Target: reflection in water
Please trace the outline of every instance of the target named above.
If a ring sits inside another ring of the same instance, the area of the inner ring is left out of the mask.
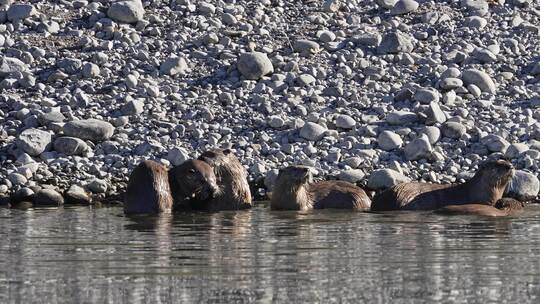
[[[496,219],[473,217],[444,217],[425,212],[401,212],[381,214],[325,210],[313,212],[273,212],[261,204],[250,211],[232,212],[179,214],[159,216],[125,217],[121,208],[88,209],[83,207],[58,209],[14,210],[0,209],[0,303],[57,302],[80,303],[175,303],[198,302],[224,303],[315,302],[330,303],[334,302],[409,303],[442,301],[449,302],[538,302],[540,267],[537,262],[540,254],[540,210],[533,207],[520,217]]]

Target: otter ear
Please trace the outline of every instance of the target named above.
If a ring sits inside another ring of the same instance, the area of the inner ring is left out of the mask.
[[[232,153],[232,150],[230,149],[224,149],[223,152],[224,155],[228,155]]]

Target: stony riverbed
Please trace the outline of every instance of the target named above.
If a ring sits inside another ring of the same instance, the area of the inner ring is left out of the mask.
[[[401,181],[458,182],[468,178],[484,158],[505,156],[518,170],[509,190],[522,199],[534,199],[539,193],[540,133],[540,8],[535,0],[464,0],[432,1],[395,0],[303,1],[265,0],[191,1],[187,0],[123,1],[22,1],[0,0],[0,196],[40,194],[45,202],[62,200],[58,193],[66,193],[65,197],[85,203],[87,195],[105,196],[121,192],[133,167],[144,159],[155,159],[172,167],[212,147],[231,147],[248,170],[253,184],[270,187],[278,169],[289,163],[314,166],[321,177],[339,178],[380,189]]]

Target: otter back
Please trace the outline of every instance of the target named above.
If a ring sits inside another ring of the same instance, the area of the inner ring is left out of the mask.
[[[168,179],[167,169],[162,165],[153,161],[146,160],[139,164],[133,171],[130,176],[125,197],[124,211],[128,214],[141,213],[147,213],[170,212],[172,207],[172,199]]]
[[[222,189],[221,193],[219,194],[206,205],[201,207],[211,211],[247,209],[252,207],[252,202],[251,193],[247,179],[247,172],[238,159],[230,149],[213,149],[202,153],[199,159],[206,162],[213,167],[217,180],[218,184]]]

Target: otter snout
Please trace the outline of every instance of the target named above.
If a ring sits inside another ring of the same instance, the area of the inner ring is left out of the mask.
[[[196,199],[203,201],[216,198],[219,194],[220,192],[220,188],[215,184],[206,184],[196,195]]]

